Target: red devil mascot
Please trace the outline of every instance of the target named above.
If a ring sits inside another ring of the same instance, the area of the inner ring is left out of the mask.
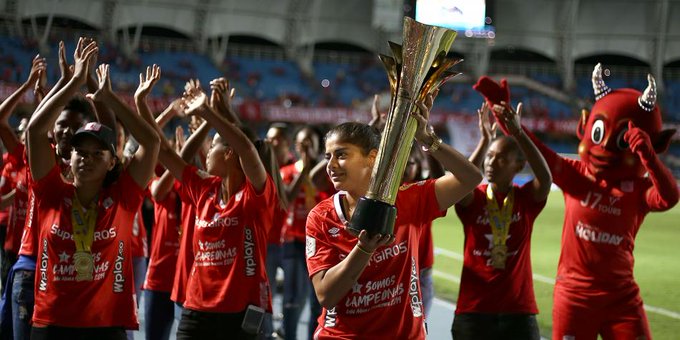
[[[546,160],[553,175],[554,183],[562,189],[565,202],[565,214],[562,237],[562,245],[554,294],[553,321],[553,339],[596,339],[598,334],[604,339],[652,339],[638,286],[633,278],[633,252],[636,235],[646,215],[651,211],[666,211],[678,202],[678,187],[669,169],[664,166],[656,154],[667,150],[674,130],[662,130],[661,114],[656,101],[656,85],[653,77],[648,75],[648,85],[643,93],[632,89],[610,89],[602,79],[602,69],[599,63],[593,71],[592,80],[596,101],[590,112],[583,110],[576,133],[581,140],[578,149],[580,160],[563,158],[528,132]],[[473,88],[482,93],[490,104],[509,103],[509,89],[506,83],[498,84],[483,76]]]

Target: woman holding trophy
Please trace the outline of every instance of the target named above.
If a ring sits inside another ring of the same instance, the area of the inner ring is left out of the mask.
[[[358,234],[353,228],[348,228],[359,199],[367,193],[381,137],[375,129],[361,123],[344,123],[330,130],[326,136],[327,172],[336,190],[340,192],[318,204],[310,213],[307,222],[306,251],[309,274],[323,309],[314,338],[340,337],[357,338],[395,337],[412,339],[425,337],[424,318],[418,278],[419,271],[417,258],[420,228],[424,223],[445,215],[447,209],[474,189],[482,178],[479,170],[462,155],[441,141],[428,127],[427,121],[434,96],[429,94],[423,103],[417,103],[418,109],[413,115],[417,122],[415,138],[427,152],[440,162],[449,173],[441,177],[399,187],[395,205],[398,212],[393,233],[372,233],[362,229]]]

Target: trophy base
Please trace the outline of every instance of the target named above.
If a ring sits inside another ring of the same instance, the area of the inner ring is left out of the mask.
[[[396,218],[397,211],[396,207],[387,203],[377,200],[364,197],[361,197],[357,204],[349,225],[348,229],[357,234],[362,230],[366,230],[370,236],[378,234],[386,235],[387,234],[392,235]]]

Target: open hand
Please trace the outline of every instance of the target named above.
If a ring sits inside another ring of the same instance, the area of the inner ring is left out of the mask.
[[[232,104],[232,100],[235,95],[235,88],[230,88],[228,79],[222,77],[214,79],[210,82],[211,93],[210,100],[210,105],[215,111],[221,113],[224,117],[232,109],[231,104]]]
[[[46,60],[39,55],[36,55],[32,61],[32,65],[29,74],[28,78],[25,84],[31,86],[36,86],[41,79],[43,73],[44,74],[46,70]]]
[[[182,107],[186,115],[192,115],[199,114],[203,111],[209,109],[208,103],[208,99],[205,93],[199,88],[193,88],[188,89],[190,90],[183,94],[182,101]]]
[[[153,88],[156,82],[160,79],[161,71],[160,67],[154,63],[153,66],[147,66],[145,74],[141,73],[139,74],[139,78],[140,82],[136,91],[134,95],[136,99],[137,98],[146,98]]]
[[[509,104],[504,101],[501,101],[500,105],[497,104],[493,106],[493,108],[496,118],[501,125],[505,127],[510,135],[515,136],[521,133],[522,131],[520,120],[522,109],[522,103],[519,103],[516,110],[512,108]]]
[[[496,122],[491,125],[490,120],[489,114],[490,112],[488,104],[484,101],[482,105],[477,111],[479,119],[479,124],[480,134],[483,139],[490,141],[496,138],[497,128],[498,126]]]
[[[98,87],[95,93],[87,94],[86,97],[94,101],[100,100],[104,96],[112,93],[111,83],[110,78],[110,68],[108,64],[102,64],[96,69],[97,81],[97,85]]]
[[[81,37],[78,42],[74,54],[74,64],[73,77],[79,84],[84,84],[86,80],[88,75],[88,71],[89,61],[93,54],[97,53],[98,49],[96,42],[90,41],[86,46],[86,41],[89,41],[85,38]]]

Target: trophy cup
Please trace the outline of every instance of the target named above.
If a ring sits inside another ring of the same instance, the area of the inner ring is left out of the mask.
[[[422,101],[448,79],[458,74],[450,69],[462,59],[450,58],[446,56],[456,36],[456,31],[420,23],[406,16],[403,25],[403,46],[389,41],[392,57],[384,55],[379,56],[387,72],[391,91],[391,102],[376,161],[372,171],[371,179],[367,195],[359,199],[348,228],[357,234],[364,228],[370,235],[381,234],[392,234],[397,213],[395,205],[396,197],[410,152],[418,123],[410,113],[417,108],[414,104]]]

